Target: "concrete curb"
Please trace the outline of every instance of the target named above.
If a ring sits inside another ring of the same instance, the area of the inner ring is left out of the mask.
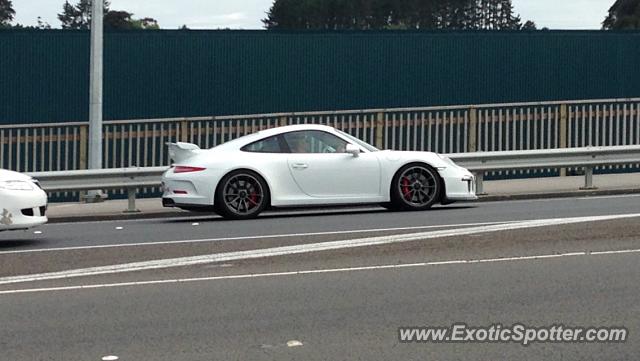
[[[96,215],[78,215],[53,217],[49,217],[49,223],[89,222],[96,221],[106,221],[129,220],[149,219],[158,218],[168,218],[191,217],[200,217],[210,215],[207,213],[194,213],[176,210],[176,211],[155,212],[141,213],[120,213]]]
[[[596,196],[620,195],[629,194],[636,194],[640,193],[640,188],[632,188],[634,189],[629,189],[587,190],[542,193],[522,194],[506,195],[508,194],[500,195],[492,195],[480,196],[478,201],[483,202],[518,200],[531,200],[540,199],[563,198]]]
[[[121,213],[94,215],[77,215],[53,217],[49,217],[49,223],[87,222],[96,221],[107,221],[148,219],[159,218],[171,218],[190,217],[197,218],[210,216],[216,214],[206,212],[198,213],[176,210],[167,210],[165,211],[143,213]],[[518,200],[526,200],[579,197],[615,195],[634,194],[640,193],[640,188],[634,188],[630,189],[581,190],[573,191],[525,194],[503,195],[494,195],[480,196],[478,202],[484,202]]]

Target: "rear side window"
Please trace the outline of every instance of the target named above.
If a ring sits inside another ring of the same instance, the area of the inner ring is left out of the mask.
[[[262,140],[249,144],[241,148],[242,151],[250,152],[263,153],[285,153],[282,148],[279,140],[279,136],[271,136],[273,137],[266,138]]]

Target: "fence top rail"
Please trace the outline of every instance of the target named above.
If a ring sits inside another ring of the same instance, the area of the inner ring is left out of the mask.
[[[290,112],[259,114],[216,116],[180,117],[104,121],[104,125],[127,125],[147,123],[167,123],[185,121],[189,122],[202,121],[215,121],[255,119],[290,117],[349,115],[383,113],[395,113],[462,110],[475,109],[507,108],[524,107],[571,105],[602,104],[608,104],[631,103],[640,102],[640,98],[617,98],[613,99],[599,99],[533,102],[480,104],[441,106],[398,108],[384,108],[353,110],[319,111],[301,112]],[[65,122],[61,123],[40,123],[20,124],[0,125],[0,130],[5,129],[34,128],[69,127],[88,125],[88,122]]]
[[[458,164],[472,171],[491,171],[515,169],[526,169],[583,166],[591,166],[617,164],[630,164],[640,162],[640,146],[611,146],[609,147],[590,147],[537,150],[492,152],[479,152],[447,155]]]
[[[167,170],[170,166],[161,166],[159,167],[140,167],[118,168],[93,169],[85,170],[54,171],[38,172],[30,172],[26,174],[43,181],[59,179],[70,179],[76,181],[87,179],[91,179],[103,177],[122,177],[131,178],[151,176],[155,176],[160,175]]]
[[[446,154],[446,156],[455,160],[468,161],[501,161],[505,159],[512,159],[550,157],[559,157],[564,158],[580,156],[585,156],[616,155],[632,153],[640,155],[640,145],[627,145],[623,146],[604,146],[586,147],[564,148],[559,148],[536,150],[500,151],[458,153]]]

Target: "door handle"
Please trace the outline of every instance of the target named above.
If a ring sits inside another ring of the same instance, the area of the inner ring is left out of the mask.
[[[303,163],[296,163],[292,165],[292,168],[297,169],[304,169],[308,168],[308,165]]]

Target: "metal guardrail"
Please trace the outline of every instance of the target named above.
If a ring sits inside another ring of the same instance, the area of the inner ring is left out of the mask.
[[[330,125],[347,132],[382,149],[430,151],[441,153],[460,153],[482,151],[508,151],[598,146],[640,145],[640,98],[472,105],[342,111],[260,114],[253,115],[104,121],[103,165],[110,168],[163,166],[169,164],[165,143],[179,141],[196,143],[203,148],[208,148],[249,133],[277,126],[309,123]],[[70,123],[5,125],[0,126],[0,167],[25,172],[87,169],[88,141],[88,122]]]
[[[57,172],[41,172],[29,173],[29,175],[38,180],[42,188],[48,193],[58,192],[98,190],[126,190],[128,201],[128,207],[125,212],[132,213],[139,212],[135,205],[137,191],[142,188],[149,187],[159,187],[161,184],[161,176],[169,167],[148,167],[146,168],[126,168],[91,170],[61,171]]]
[[[479,195],[483,193],[484,172],[502,170],[527,169],[561,167],[585,167],[585,189],[594,189],[593,182],[593,168],[597,166],[640,163],[640,146],[617,146],[615,147],[595,147],[503,152],[477,152],[461,154],[447,154],[453,161],[473,172],[476,176],[476,191]],[[124,212],[137,212],[135,204],[137,190],[146,187],[156,187],[161,185],[161,176],[168,167],[149,167],[145,168],[126,168],[91,170],[29,173],[38,180],[45,191],[50,192],[79,191],[101,189],[126,189],[128,196],[128,208]]]
[[[483,184],[485,172],[492,171],[526,169],[560,168],[565,167],[585,167],[585,181],[583,189],[596,189],[593,185],[593,169],[598,166],[632,164],[640,163],[640,146],[593,147],[558,149],[519,151],[495,152],[479,152],[459,154],[447,154],[453,161],[474,173],[476,177],[476,192],[484,195]]]

